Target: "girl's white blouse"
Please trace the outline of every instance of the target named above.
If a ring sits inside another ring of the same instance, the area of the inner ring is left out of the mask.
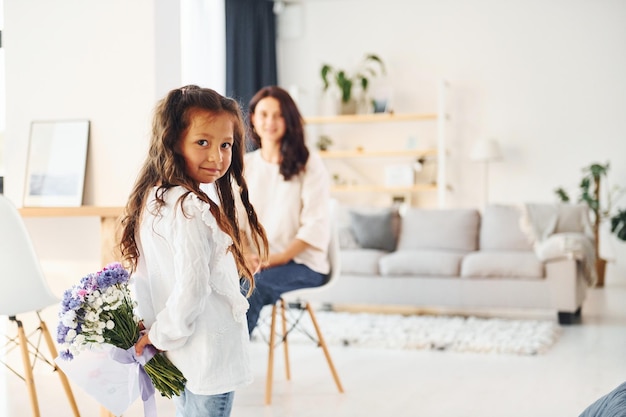
[[[249,359],[249,338],[245,314],[249,304],[240,291],[239,276],[234,259],[229,248],[233,241],[220,229],[207,204],[191,193],[186,196],[181,207],[177,200],[186,192],[183,187],[175,187],[166,192],[164,198],[166,203],[158,214],[155,208],[155,188],[145,204],[137,241],[140,253],[137,269],[133,275],[139,315],[149,330],[150,339],[156,348],[164,351],[187,379],[187,389],[198,395],[211,395],[229,392],[252,381]]]

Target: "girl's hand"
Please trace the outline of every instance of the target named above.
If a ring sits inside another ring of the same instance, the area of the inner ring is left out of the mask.
[[[148,333],[144,333],[135,344],[135,351],[138,356],[141,356],[145,347],[146,346],[151,344],[150,338]]]

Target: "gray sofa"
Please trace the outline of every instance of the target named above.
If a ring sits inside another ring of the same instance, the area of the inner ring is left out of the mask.
[[[456,310],[499,309],[546,309],[558,312],[559,323],[565,324],[579,322],[587,287],[593,283],[593,244],[586,205],[532,205],[535,218],[529,221],[528,210],[512,205],[493,205],[487,207],[482,215],[477,209],[428,209],[410,208],[401,214],[392,209],[360,209],[341,207],[337,218],[341,257],[341,275],[332,286],[313,295],[315,301],[333,304],[427,307],[452,308]]]

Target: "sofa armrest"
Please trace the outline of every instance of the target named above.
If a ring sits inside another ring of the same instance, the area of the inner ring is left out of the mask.
[[[592,240],[582,233],[558,233],[552,235],[543,241],[535,242],[534,247],[535,254],[542,261],[553,261],[563,259],[573,259],[579,261],[583,269],[583,274],[589,286],[594,285],[597,278],[595,267],[595,248]]]
[[[581,306],[585,298],[587,289],[587,283],[585,279],[581,262],[574,259],[560,259],[545,262],[546,276],[546,281],[548,284],[551,303],[559,312],[576,312]]]

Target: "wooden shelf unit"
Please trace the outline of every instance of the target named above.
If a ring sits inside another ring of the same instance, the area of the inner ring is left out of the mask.
[[[337,193],[364,192],[393,193],[407,193],[420,192],[437,191],[437,184],[415,184],[411,186],[403,187],[394,187],[379,185],[367,185],[359,184],[357,185],[334,185],[331,187],[331,191]]]
[[[308,117],[304,118],[306,124],[320,124],[365,123],[396,122],[407,121],[432,120],[437,120],[439,114],[433,113],[405,113],[401,114],[391,113],[374,113],[370,114],[339,115],[333,116],[322,116]]]
[[[393,187],[381,185],[355,184],[337,184],[332,186],[331,191],[335,193],[400,193],[409,194],[421,192],[437,192],[437,206],[446,207],[446,194],[451,188],[448,183],[446,162],[448,154],[446,146],[446,125],[449,118],[446,112],[446,95],[448,88],[448,84],[445,80],[441,80],[438,87],[438,104],[436,113],[383,113],[344,115],[304,117],[306,125],[327,125],[385,123],[435,121],[436,125],[436,147],[431,148],[417,149],[372,150],[364,149],[332,150],[319,151],[320,156],[324,159],[360,159],[399,158],[432,159],[436,160],[436,182],[431,184],[427,183],[416,183],[411,186],[401,187]]]
[[[429,148],[427,149],[410,149],[400,150],[382,151],[360,150],[352,150],[320,151],[319,153],[322,158],[327,159],[361,158],[389,158],[408,157],[423,158],[436,156],[438,152],[436,148]]]

